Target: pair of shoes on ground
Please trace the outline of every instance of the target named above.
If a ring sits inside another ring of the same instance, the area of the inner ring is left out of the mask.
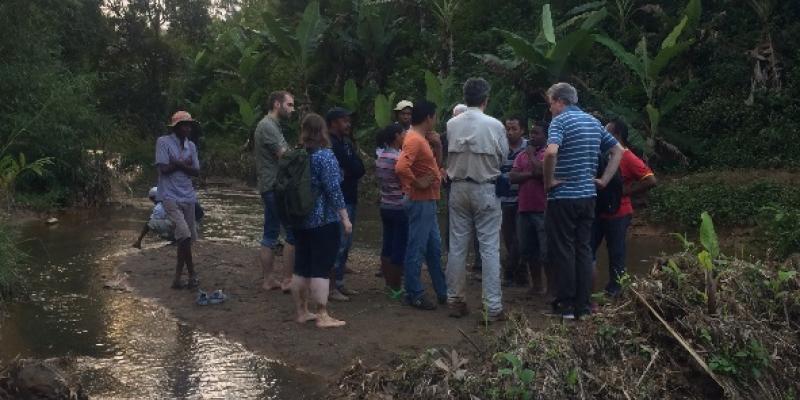
[[[196,302],[199,305],[220,304],[226,300],[226,295],[222,291],[218,289],[210,294],[209,296],[205,291],[201,290],[198,291],[198,296]]]
[[[572,307],[567,307],[555,301],[550,303],[550,308],[544,311],[544,315],[552,317],[559,317],[563,320],[573,321],[574,320],[580,320],[590,316],[593,312],[590,305],[590,309],[577,310]]]

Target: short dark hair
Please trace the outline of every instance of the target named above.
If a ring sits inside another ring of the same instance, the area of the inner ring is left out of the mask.
[[[477,78],[470,78],[463,84],[463,94],[465,103],[469,107],[476,107],[480,106],[488,99],[491,89],[491,85],[484,79],[479,77]]]
[[[380,130],[377,136],[377,147],[382,148],[388,147],[389,145],[393,143],[398,135],[402,134],[404,129],[403,126],[398,123],[392,123]]]
[[[617,117],[610,120],[609,124],[613,125],[613,130],[620,139],[622,139],[622,144],[626,147],[631,147],[628,145],[629,135],[629,130],[627,124],[621,118]]]
[[[527,118],[523,116],[518,114],[514,114],[509,116],[505,118],[505,122],[512,121],[516,121],[518,122],[523,133],[527,133],[528,131],[528,122]]]
[[[274,105],[276,101],[282,103],[285,101],[286,97],[290,95],[289,91],[282,90],[274,91],[270,93],[268,98],[267,107],[266,107],[268,112],[274,110]]]
[[[541,129],[544,134],[546,135],[548,134],[549,124],[547,121],[537,121],[533,123],[532,131],[537,129]]]
[[[436,104],[427,100],[416,100],[412,109],[412,114],[411,121],[412,125],[417,125],[425,121],[429,117],[435,116],[436,110]]]

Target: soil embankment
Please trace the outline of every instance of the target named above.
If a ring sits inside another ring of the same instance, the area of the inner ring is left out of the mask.
[[[478,280],[470,278],[469,287],[471,314],[463,319],[448,318],[446,306],[434,311],[419,311],[388,298],[384,293],[382,279],[374,276],[378,268],[378,259],[374,251],[353,249],[349,265],[354,271],[345,278],[349,287],[360,292],[349,302],[333,303],[329,306],[333,315],[348,322],[342,329],[320,330],[311,323],[300,325],[293,321],[294,308],[291,296],[277,291],[266,292],[261,289],[261,272],[256,262],[257,250],[234,244],[201,241],[194,248],[194,257],[200,276],[201,288],[208,291],[222,289],[229,298],[221,305],[199,306],[195,304],[195,293],[185,290],[174,290],[169,288],[174,268],[174,247],[168,246],[150,249],[128,256],[119,262],[118,271],[127,275],[127,283],[139,296],[152,299],[179,318],[203,330],[224,336],[243,344],[251,350],[281,361],[293,367],[329,378],[335,377],[359,358],[369,367],[383,364],[406,352],[415,354],[432,347],[445,346],[471,351],[473,346],[465,339],[464,333],[479,345],[483,328],[479,327],[481,286]],[[527,296],[526,288],[504,288],[504,301],[506,308],[526,313],[533,325],[544,325],[548,321],[539,313],[543,307],[543,298]],[[427,274],[423,269],[423,278],[430,289]]]

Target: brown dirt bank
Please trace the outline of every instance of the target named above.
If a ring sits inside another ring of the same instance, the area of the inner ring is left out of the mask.
[[[480,281],[469,280],[471,315],[461,319],[448,318],[446,307],[433,311],[419,311],[391,300],[383,293],[383,280],[373,276],[377,268],[377,256],[373,250],[353,249],[349,266],[356,272],[347,276],[347,285],[361,293],[347,303],[331,303],[331,314],[348,322],[343,329],[319,330],[313,324],[299,325],[293,321],[293,304],[291,296],[275,291],[267,293],[261,290],[261,273],[256,263],[257,250],[236,244],[201,241],[195,247],[195,259],[203,290],[223,289],[229,299],[222,305],[199,306],[194,303],[195,293],[184,290],[173,290],[169,288],[173,271],[174,248],[170,246],[148,249],[127,256],[118,264],[118,271],[127,275],[127,283],[133,291],[143,297],[153,299],[176,316],[206,331],[225,336],[243,344],[251,350],[281,361],[289,365],[330,379],[336,377],[357,358],[363,360],[366,366],[375,366],[389,362],[402,353],[417,353],[432,347],[455,347],[464,352],[472,351],[472,347],[458,330],[461,330],[481,347],[481,334],[487,332],[476,323],[481,317],[479,296],[481,292]],[[504,289],[504,302],[508,310],[517,310],[527,315],[535,327],[549,323],[540,313],[544,299],[527,297],[525,288]],[[428,289],[427,273],[422,271]]]

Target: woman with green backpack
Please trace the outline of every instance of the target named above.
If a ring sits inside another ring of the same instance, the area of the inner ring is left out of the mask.
[[[295,238],[296,254],[294,270],[291,287],[297,310],[297,322],[301,324],[315,319],[317,327],[326,328],[345,326],[345,322],[331,317],[326,309],[330,287],[329,277],[335,261],[340,243],[340,223],[347,235],[352,234],[352,225],[348,217],[340,185],[342,179],[336,159],[330,148],[331,144],[325,121],[320,115],[312,113],[305,116],[301,123],[300,145],[309,153],[311,193],[314,197],[314,205],[311,211],[298,226],[293,229]],[[311,313],[308,309],[309,299],[317,305],[316,313]]]

